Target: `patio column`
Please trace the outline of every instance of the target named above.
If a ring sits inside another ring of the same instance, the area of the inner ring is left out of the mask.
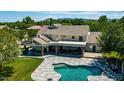
[[[55,46],[55,52],[57,55],[58,51],[58,46]]]
[[[122,62],[122,75],[124,72],[124,66],[123,68],[124,64]]]
[[[84,57],[84,49],[85,48],[81,47],[81,57]]]
[[[49,47],[46,47],[47,54],[49,51]]]
[[[44,53],[44,47],[41,47],[41,54],[43,57]]]

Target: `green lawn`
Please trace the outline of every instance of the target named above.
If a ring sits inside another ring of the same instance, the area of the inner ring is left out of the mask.
[[[32,72],[42,63],[43,59],[41,58],[34,58],[26,57],[24,58],[15,58],[17,59],[13,62],[7,64],[7,66],[11,66],[14,67],[14,72],[11,77],[10,77],[6,80],[15,81],[13,80],[20,81],[28,81],[32,80],[31,77]]]

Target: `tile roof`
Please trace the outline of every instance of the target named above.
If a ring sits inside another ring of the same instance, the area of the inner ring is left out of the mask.
[[[30,26],[32,27],[26,28],[29,29],[39,30],[43,27],[42,26],[36,25],[34,26]]]
[[[0,29],[7,27],[6,25],[0,25]]]
[[[33,40],[34,41],[42,45],[43,44],[47,44],[47,42],[41,38],[37,37],[34,37]]]
[[[101,36],[101,32],[90,32],[90,35],[89,33],[87,43],[98,43],[97,40],[97,36],[98,38],[100,34]]]
[[[58,27],[54,29],[49,29],[48,26],[43,26],[42,29],[40,29],[37,35],[42,34],[47,34],[60,35],[87,35],[89,30],[89,26],[87,25],[58,25],[60,26],[56,26]]]
[[[38,37],[46,41],[47,42],[53,41],[51,40],[47,37],[43,35],[41,35]]]
[[[51,40],[45,36],[43,35],[38,36],[40,37],[34,37],[33,40],[38,43],[41,44],[49,44],[47,43],[51,41]]]
[[[42,28],[38,31],[37,35],[43,34],[43,33],[47,32],[48,26],[42,26]]]

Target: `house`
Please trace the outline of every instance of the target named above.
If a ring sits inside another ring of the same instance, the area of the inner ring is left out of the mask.
[[[0,25],[0,29],[6,28],[8,26],[6,25]]]
[[[79,54],[82,56],[84,56],[84,51],[96,52],[100,52],[100,47],[98,45],[96,38],[97,37],[102,33],[98,32],[90,32],[89,25],[53,25],[49,26],[42,26],[42,27],[38,32],[36,36],[36,37],[33,38],[31,42],[30,46],[32,46],[35,51],[40,51],[42,56],[43,55],[46,53],[57,53],[55,54],[62,53]]]
[[[32,26],[26,29],[28,29],[39,30],[43,27],[39,25],[35,25],[33,26]]]

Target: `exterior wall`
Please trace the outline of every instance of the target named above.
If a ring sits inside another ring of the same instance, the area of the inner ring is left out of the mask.
[[[52,39],[54,41],[79,41],[79,36],[74,36],[74,40],[72,37],[73,36],[65,35],[48,35],[48,37]],[[86,40],[86,36],[82,36],[84,43]]]
[[[95,44],[91,44],[87,43],[85,49],[86,52],[94,52],[93,50],[93,46],[97,47],[96,48],[95,52],[99,52],[100,52],[100,48],[97,44],[93,43]]]
[[[62,34],[61,39],[64,41],[79,41],[79,36],[75,36],[73,37],[75,38],[71,38],[74,36],[65,36],[66,35],[63,36]],[[86,42],[86,36],[81,36],[84,42],[85,40]]]
[[[61,36],[59,35],[53,35],[51,36],[53,41],[60,41],[61,40]]]

